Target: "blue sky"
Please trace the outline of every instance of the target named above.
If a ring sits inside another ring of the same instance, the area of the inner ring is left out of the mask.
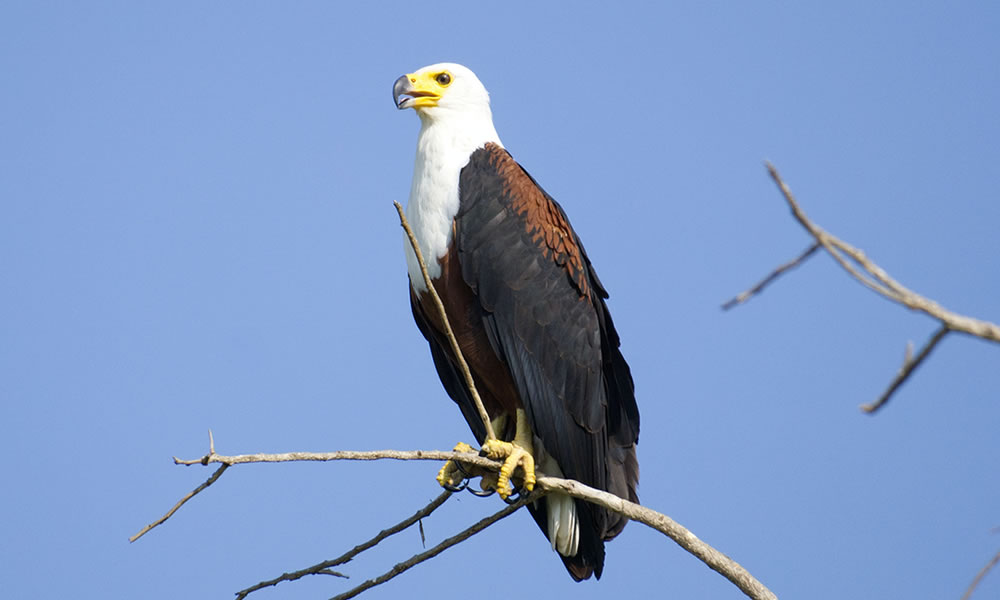
[[[220,453],[350,449],[444,449],[472,436],[441,388],[408,307],[401,234],[390,202],[408,196],[418,120],[390,103],[393,79],[428,63],[456,60],[475,70],[491,92],[497,129],[510,151],[567,210],[604,283],[636,382],[642,422],[639,450],[642,503],[674,517],[786,598],[958,598],[980,567],[1000,548],[1000,489],[996,466],[1000,353],[995,345],[951,335],[878,417],[863,416],[856,407],[880,394],[898,367],[907,339],[922,343],[936,328],[931,320],[892,305],[850,280],[826,257],[818,257],[742,308],[723,314],[718,305],[808,245],[761,165],[773,160],[816,222],[860,247],[908,286],[957,311],[998,322],[1000,234],[1000,11],[995,3],[747,3],[503,5],[439,4],[10,2],[0,6],[0,282],[0,414],[7,491],[0,498],[0,576],[10,598],[63,597],[221,598],[255,582],[335,556],[437,496],[434,463],[252,465],[235,468],[155,532],[131,546],[126,539],[210,475],[208,469],[175,467],[169,457],[203,455],[211,427]],[[650,529],[633,523],[612,543],[602,581],[573,584],[527,514],[518,514],[366,597],[536,594],[737,599],[740,591]],[[259,598],[328,598],[421,550],[415,530],[346,567],[352,581],[318,577],[258,593]],[[431,544],[498,508],[499,502],[461,495],[423,523]],[[518,573],[485,588],[475,565],[503,548],[519,560]],[[977,598],[1000,594],[1000,574],[984,581]]]

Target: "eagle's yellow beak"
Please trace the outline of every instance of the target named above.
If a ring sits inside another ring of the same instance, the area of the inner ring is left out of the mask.
[[[440,74],[432,73],[414,73],[401,76],[395,81],[393,88],[393,99],[398,109],[412,108],[417,109],[437,106],[445,87],[439,83]]]

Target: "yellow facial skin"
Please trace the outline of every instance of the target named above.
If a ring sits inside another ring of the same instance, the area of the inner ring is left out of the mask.
[[[453,77],[448,71],[413,73],[401,76],[394,87],[394,94],[398,108],[412,108],[416,109],[436,107],[446,88],[451,84]]]

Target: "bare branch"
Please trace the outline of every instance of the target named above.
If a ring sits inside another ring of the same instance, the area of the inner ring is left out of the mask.
[[[331,599],[332,600],[346,600],[354,597],[368,589],[386,582],[414,566],[439,554],[448,548],[461,542],[520,509],[523,505],[538,498],[539,494],[534,494],[523,497],[516,502],[485,518],[459,533],[447,539],[430,549],[416,555],[407,560],[397,564],[388,571],[378,577],[366,581],[358,586]]]
[[[884,296],[913,310],[921,312],[940,321],[950,329],[972,335],[993,342],[1000,343],[1000,326],[993,323],[964,316],[945,309],[937,303],[910,290],[895,280],[883,269],[871,260],[860,250],[821,229],[806,216],[799,206],[791,192],[773,165],[767,163],[768,171],[781,191],[797,220],[835,259],[846,270],[860,282]],[[862,268],[867,274],[861,274],[846,261],[841,251]]]
[[[993,323],[957,314],[944,308],[937,303],[910,290],[894,279],[860,250],[824,230],[807,217],[789,188],[773,165],[769,161],[766,165],[770,175],[781,192],[796,220],[814,238],[814,243],[798,257],[780,266],[754,287],[727,301],[722,308],[727,310],[742,303],[757,294],[786,271],[800,264],[821,247],[846,271],[860,283],[888,299],[912,310],[921,312],[939,321],[940,328],[914,359],[907,355],[899,371],[885,392],[876,401],[859,407],[865,412],[871,414],[879,410],[922,363],[939,342],[950,332],[961,332],[989,341],[1000,343],[1000,326]]]
[[[775,280],[785,272],[799,265],[815,253],[821,246],[820,242],[815,242],[804,251],[804,252],[794,259],[783,264],[778,267],[770,274],[751,288],[743,292],[724,303],[721,307],[724,310],[728,310],[736,306],[745,302],[755,295],[761,292],[764,288]]]
[[[865,413],[873,413],[886,404],[892,395],[931,352],[934,348],[950,331],[946,325],[941,327],[924,346],[915,358],[912,357],[912,344],[908,344],[907,350],[903,364],[896,376],[882,395],[874,402],[859,406]]]
[[[981,581],[1000,561],[1000,552],[998,552],[977,574],[963,595],[960,600],[968,600]]]
[[[179,501],[164,515],[155,521],[142,528],[140,531],[129,538],[130,543],[135,541],[151,530],[164,522],[168,519],[185,503],[199,493],[214,483],[230,465],[226,464],[221,464],[223,465],[212,474],[206,481],[186,495]]]
[[[256,463],[310,462],[324,462],[340,460],[380,460],[384,459],[403,460],[422,460],[441,461],[454,460],[492,470],[498,470],[500,463],[473,453],[449,451],[433,451],[421,450],[409,451],[387,450],[376,450],[374,451],[340,451],[320,453],[304,452],[274,453],[261,453],[229,456],[214,454],[208,454],[199,459],[187,460],[174,459],[176,464],[189,466],[199,464],[204,465],[217,463],[229,466],[239,464]]]
[[[329,571],[330,568],[346,563],[362,552],[375,546],[383,540],[409,527],[423,518],[428,516],[439,507],[451,496],[451,492],[445,491],[424,507],[411,516],[393,526],[381,531],[371,539],[356,546],[340,556],[294,572],[283,574],[276,578],[258,583],[237,593],[237,600],[242,600],[252,592],[286,581],[293,581],[312,574],[333,574],[343,577],[347,577],[335,571]]]
[[[496,439],[490,419],[477,390],[470,370],[451,327],[442,301],[431,281],[421,250],[405,215],[403,208],[398,202],[393,202],[398,213],[401,225],[405,231],[421,269],[422,274],[426,287],[438,310],[444,326],[446,334],[464,377],[468,389],[485,427],[486,439]]]
[[[668,536],[684,549],[727,578],[748,596],[758,600],[773,600],[775,595],[737,563],[701,540],[677,522],[654,510],[629,502],[609,493],[589,487],[576,481],[546,476],[539,472],[535,489],[544,492],[557,491],[601,506],[616,513],[645,524]],[[502,463],[471,453],[434,451],[411,451],[383,450],[379,451],[343,451],[323,453],[296,452],[277,454],[257,454],[226,456],[212,453],[195,460],[174,460],[179,464],[186,465],[220,463],[224,466],[240,464],[310,461],[394,459],[392,460],[453,460],[498,472]],[[446,548],[440,545],[410,560],[427,555],[413,563],[401,563],[382,576],[387,580]],[[244,591],[249,592],[275,583],[300,578],[294,574],[287,574]],[[302,570],[306,575],[311,570],[341,564],[330,561]]]

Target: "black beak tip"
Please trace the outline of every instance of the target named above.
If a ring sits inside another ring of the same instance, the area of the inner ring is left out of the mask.
[[[410,82],[406,75],[402,75],[394,81],[393,90],[393,100],[397,109],[404,109],[406,102],[411,99],[403,95],[412,88]]]

